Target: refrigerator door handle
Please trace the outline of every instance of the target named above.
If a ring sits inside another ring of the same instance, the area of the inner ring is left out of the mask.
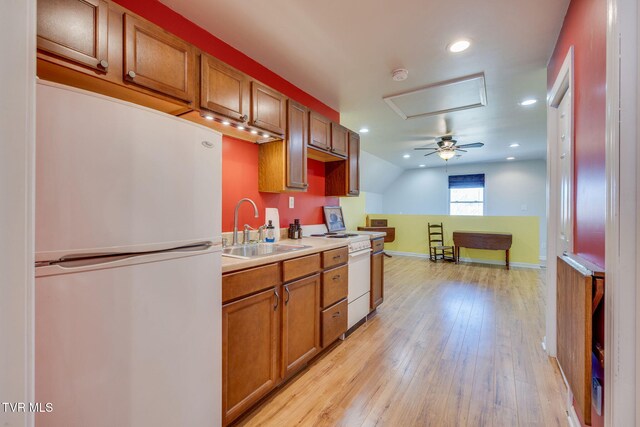
[[[78,256],[70,255],[63,257],[58,260],[47,263],[36,263],[36,277],[48,275],[66,273],[104,268],[122,266],[142,262],[151,262],[171,258],[196,255],[198,254],[216,251],[216,246],[220,246],[220,243],[214,243],[210,241],[205,241],[184,246],[169,248],[162,250],[158,250],[139,252],[99,254],[83,254]]]

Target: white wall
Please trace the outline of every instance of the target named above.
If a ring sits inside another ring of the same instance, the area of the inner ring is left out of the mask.
[[[382,194],[388,187],[399,176],[403,173],[403,169],[366,151],[361,151],[360,156],[360,186],[362,191]]]
[[[546,243],[546,160],[529,160],[478,164],[407,170],[388,186],[383,195],[383,213],[392,214],[428,214],[445,215],[449,214],[448,195],[448,175],[485,173],[485,215],[494,216],[540,216],[540,225],[541,253],[545,253]]]
[[[34,113],[35,107],[35,20],[36,0],[3,0],[0,15],[0,49],[3,59],[0,63],[0,261],[0,402],[24,402],[33,401],[33,195],[33,176],[35,137]],[[4,412],[0,406],[0,425],[13,427],[34,425],[32,414]]]
[[[383,195],[378,193],[366,192],[365,195],[365,209],[367,214],[372,213],[383,213],[384,210],[383,205]]]

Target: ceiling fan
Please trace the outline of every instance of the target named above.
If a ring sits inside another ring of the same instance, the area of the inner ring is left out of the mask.
[[[439,157],[446,161],[456,156],[457,152],[468,152],[463,148],[479,148],[484,146],[484,143],[480,142],[460,145],[456,145],[457,142],[452,135],[445,135],[438,138],[437,147],[418,147],[414,150],[434,150],[424,155],[427,156],[437,153]]]

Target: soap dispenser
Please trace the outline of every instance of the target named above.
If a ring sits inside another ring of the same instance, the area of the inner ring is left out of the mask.
[[[272,220],[268,220],[268,224],[266,227],[266,231],[265,242],[270,243],[274,243],[275,241],[275,229],[272,223]]]

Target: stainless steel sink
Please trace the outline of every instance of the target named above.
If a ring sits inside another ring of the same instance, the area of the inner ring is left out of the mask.
[[[285,253],[289,253],[312,247],[307,245],[284,244],[262,243],[253,243],[255,244],[240,245],[225,247],[222,252],[222,256],[241,259],[249,259]]]

